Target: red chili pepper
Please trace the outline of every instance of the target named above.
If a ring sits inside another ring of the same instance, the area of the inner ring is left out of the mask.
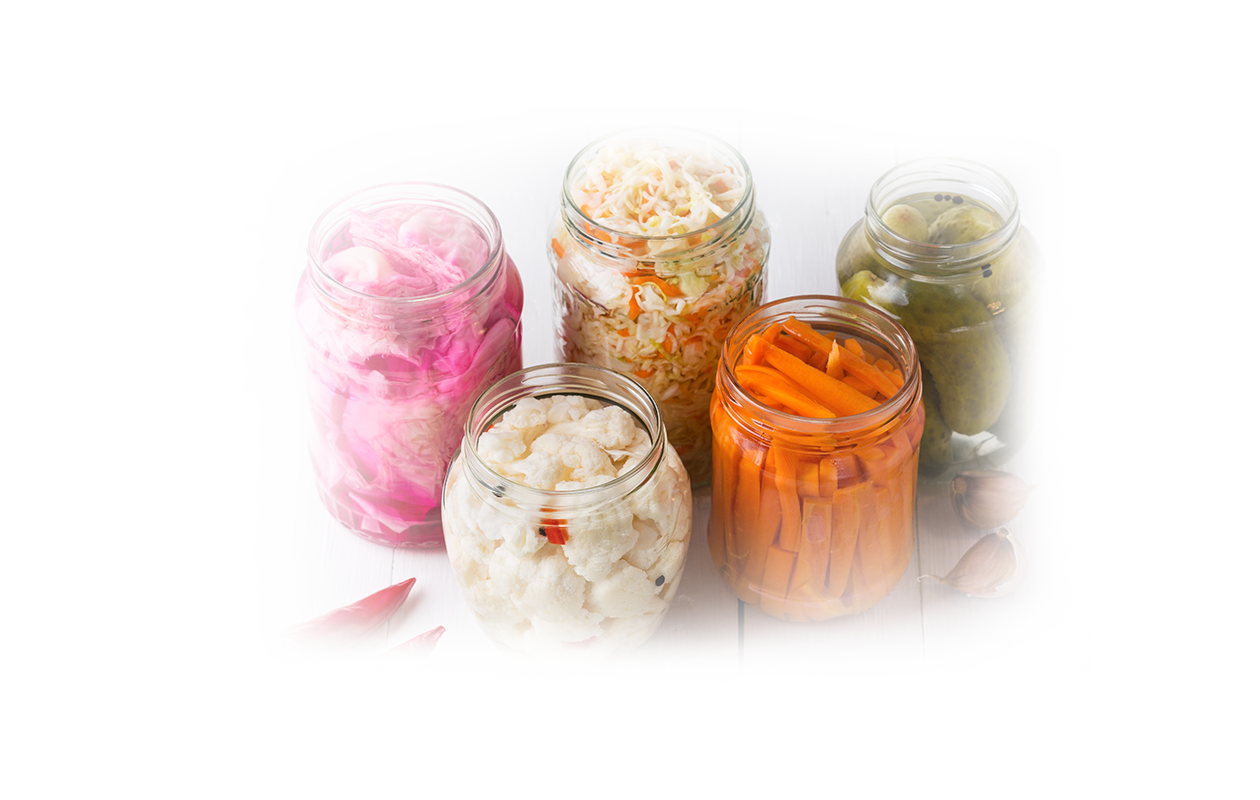
[[[540,520],[541,524],[540,533],[545,533],[549,543],[553,544],[564,545],[567,541],[568,537],[563,528],[567,523],[563,520],[547,518]]]
[[[426,659],[446,631],[445,627],[438,625],[435,629],[407,641],[365,661],[329,683],[319,692],[382,692],[409,675]]]
[[[395,613],[405,601],[416,581],[414,577],[377,592],[349,605],[339,608],[289,629],[282,637],[291,642],[316,641],[332,637],[355,638],[363,636],[375,630]]]

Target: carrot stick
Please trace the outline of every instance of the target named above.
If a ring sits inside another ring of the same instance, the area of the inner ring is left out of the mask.
[[[869,363],[866,359],[867,354],[855,340],[849,338],[846,342],[846,349],[836,349],[837,356],[840,360],[845,371],[857,377],[889,398],[899,389],[880,369]],[[860,354],[855,354],[848,346],[848,342],[854,342]]]
[[[859,484],[858,502],[861,519],[857,548],[858,557],[861,563],[861,583],[865,588],[866,592],[864,597],[854,596],[854,604],[862,609],[869,608],[885,596],[891,588],[885,571],[884,554],[875,488],[871,483]]]
[[[760,497],[762,465],[765,459],[765,450],[751,449],[743,452],[738,464],[738,474],[734,507],[735,557],[742,562],[749,554],[759,518],[761,505]]]
[[[714,461],[721,464],[721,482],[714,485],[721,487],[721,497],[726,501],[723,510],[723,540],[728,554],[727,561],[733,563],[733,570],[739,568],[735,556],[734,529],[732,511],[736,499],[737,469],[741,451],[739,444],[734,438],[733,423],[720,405],[714,404],[712,413]]]
[[[639,315],[641,310],[638,301],[636,292],[632,287],[632,294],[628,306],[628,317],[632,322],[636,320]]]
[[[866,353],[857,341],[853,338],[849,338],[844,341],[845,348],[851,353],[857,356],[866,359]]]
[[[769,450],[767,454],[761,478],[761,499],[754,537],[750,545],[742,575],[751,585],[760,585],[764,575],[767,554],[778,533],[781,520],[779,498],[771,471],[774,450]]]
[[[631,282],[638,285],[652,284],[658,287],[666,298],[674,298],[683,296],[682,290],[678,287],[668,283],[656,275],[646,275],[648,276],[636,277]]]
[[[817,497],[822,496],[819,489],[820,473],[820,463],[805,461],[798,461],[797,468],[798,494],[802,496]]]
[[[799,601],[820,600],[824,593],[829,560],[833,510],[830,500],[822,502],[806,498],[803,502],[801,544],[797,564],[793,574],[789,595]]]
[[[814,368],[825,372],[826,369],[827,357],[820,353],[815,352],[811,354],[808,363]]]
[[[761,585],[762,596],[761,607],[768,613],[781,618],[785,616],[784,602],[787,596],[793,567],[796,561],[796,553],[772,545],[768,550],[764,578]]]
[[[860,393],[868,397],[874,398],[878,391],[855,374],[849,373],[841,381],[851,387]]]
[[[850,573],[861,521],[857,500],[858,486],[839,488],[833,495],[832,532],[830,541],[829,568],[827,580],[827,594],[832,597],[842,597],[850,581]]]
[[[803,362],[808,362],[813,352],[805,345],[787,336],[781,335],[776,340],[769,343],[784,351],[790,353]]]
[[[760,337],[752,336],[746,343],[744,349],[744,357],[742,366],[753,366],[760,365],[763,361],[766,350],[768,346],[766,340]]]
[[[776,342],[782,329],[781,323],[773,323],[761,334],[761,338],[768,343],[772,343]]]
[[[800,502],[797,492],[797,477],[796,456],[792,451],[780,446],[770,445],[774,452],[774,470],[775,484],[779,496],[782,519],[779,535],[779,546],[793,552],[799,550],[800,521]]]
[[[790,354],[772,345],[767,345],[764,357],[765,361],[799,384],[802,388],[816,397],[823,405],[836,411],[841,417],[865,412],[877,407],[879,403],[857,392],[842,382],[814,369]]]
[[[750,366],[740,365],[735,368],[736,378],[743,388],[766,395],[792,410],[792,413],[802,416],[831,419],[837,416],[834,411],[818,403],[780,373],[776,371],[758,366]]]
[[[879,514],[885,568],[891,581],[899,581],[909,561],[910,550],[908,530],[903,508],[902,493],[899,487],[877,487],[876,498]]]
[[[825,373],[838,380],[842,380],[845,376],[839,351],[841,346],[836,342],[832,340],[832,349],[828,356],[827,362],[824,368]]]

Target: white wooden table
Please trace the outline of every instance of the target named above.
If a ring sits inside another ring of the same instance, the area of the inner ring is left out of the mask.
[[[1090,286],[1091,114],[1086,111],[940,111],[584,110],[571,111],[245,111],[244,126],[244,396],[246,408],[243,671],[246,690],[315,691],[348,667],[439,624],[448,630],[430,659],[396,690],[841,690],[976,690],[1091,690]],[[964,597],[916,574],[947,571],[979,535],[956,522],[944,485],[920,486],[917,553],[895,593],[865,615],[824,625],[794,625],[745,610],[719,579],[707,553],[708,492],[697,493],[691,555],[673,609],[649,645],[625,663],[592,675],[555,675],[522,668],[498,653],[467,610],[443,551],[414,552],[375,546],[341,528],[320,505],[306,452],[307,415],[294,309],[294,287],[304,264],[306,237],[317,214],[350,191],[391,180],[435,180],[470,191],[494,210],[525,283],[524,365],[554,361],[545,229],[557,207],[563,167],[586,142],[608,131],[650,122],[678,123],[713,132],[736,145],[749,162],[772,233],[766,300],[800,294],[837,294],[833,261],[840,238],[859,217],[872,181],[900,161],[928,155],[963,155],[994,167],[1017,187],[1027,225],[1045,249],[1047,268],[1037,426],[1023,451],[1005,467],[1030,481],[1061,478],[1067,483],[1042,490],[1011,525],[1029,553],[1029,579],[1013,596],[987,601]],[[268,684],[262,648],[276,631],[414,575],[418,583],[402,612],[339,664],[304,683]]]

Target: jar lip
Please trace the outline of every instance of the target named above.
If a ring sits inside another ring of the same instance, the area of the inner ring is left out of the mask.
[[[573,212],[585,222],[604,232],[632,241],[655,242],[681,240],[720,228],[739,217],[754,200],[755,189],[751,171],[746,161],[736,148],[720,138],[694,129],[678,126],[637,126],[622,129],[590,142],[579,151],[566,168],[562,184],[561,201],[562,207]],[[583,157],[618,140],[640,138],[654,138],[663,139],[665,134],[673,134],[676,138],[690,137],[723,150],[723,155],[729,155],[741,172],[745,182],[744,192],[735,206],[720,219],[706,226],[682,233],[653,236],[631,233],[608,227],[580,210],[580,206],[573,197],[571,176],[582,163]]]
[[[903,410],[920,390],[918,354],[913,340],[896,319],[881,309],[852,299],[829,295],[797,295],[769,302],[753,310],[735,325],[723,346],[721,361],[721,380],[732,388],[739,401],[750,405],[777,426],[803,433],[852,433],[871,429]],[[809,321],[819,315],[810,313],[810,302],[818,309],[844,310],[885,323],[901,341],[881,341],[880,344],[891,344],[904,351],[908,374],[899,389],[891,398],[872,409],[858,414],[832,418],[807,417],[777,410],[760,402],[740,385],[734,374],[734,358],[729,355],[735,343],[747,340],[754,324],[760,329],[770,324],[773,316],[795,316]]]
[[[460,189],[441,183],[418,181],[404,181],[379,184],[351,192],[330,205],[316,220],[309,235],[307,253],[308,264],[320,277],[351,297],[400,307],[438,303],[463,294],[483,279],[485,275],[501,261],[505,250],[499,221],[489,207],[477,197]],[[345,214],[356,208],[350,201],[387,189],[399,191],[399,205],[412,199],[420,203],[438,198],[429,195],[453,194],[457,199],[470,202],[475,209],[485,215],[488,228],[482,221],[465,214],[466,218],[487,234],[490,251],[485,262],[458,284],[440,292],[420,295],[401,297],[375,295],[351,288],[329,274],[316,254],[324,228],[337,215]],[[409,192],[417,196],[409,197],[404,192]]]
[[[614,370],[593,365],[570,362],[554,362],[525,368],[502,378],[483,391],[474,401],[465,424],[462,448],[468,460],[493,477],[496,483],[510,485],[513,491],[541,506],[548,500],[563,499],[580,505],[582,500],[597,500],[610,491],[630,487],[620,494],[631,492],[653,474],[662,460],[667,435],[659,408],[650,394],[641,384]],[[487,405],[505,387],[533,376],[545,376],[549,374],[559,377],[585,377],[596,380],[608,393],[595,398],[621,407],[642,423],[650,438],[651,446],[648,454],[624,474],[604,483],[573,490],[542,489],[524,484],[503,475],[481,457],[477,449],[478,438],[489,428],[488,421],[503,414],[522,399],[529,397],[568,395],[593,396],[580,390],[568,391],[561,388],[535,387],[539,390],[515,396],[510,395]],[[648,419],[613,396],[619,390],[628,393],[650,412]]]
[[[947,261],[957,254],[981,254],[990,252],[1014,237],[1020,226],[1020,213],[1018,197],[1013,186],[1004,176],[986,165],[966,159],[949,157],[927,157],[902,162],[883,173],[873,184],[867,196],[865,210],[866,223],[875,230],[881,240],[893,242],[897,246],[896,252],[929,262]],[[1003,217],[1003,224],[992,233],[975,241],[955,244],[938,244],[908,239],[893,231],[882,219],[879,200],[882,190],[897,179],[928,181],[968,181],[970,185],[982,186],[1011,210]],[[950,169],[957,174],[951,178]]]

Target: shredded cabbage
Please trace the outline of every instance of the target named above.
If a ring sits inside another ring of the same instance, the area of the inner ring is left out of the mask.
[[[711,437],[708,410],[722,345],[732,324],[761,303],[762,274],[769,247],[769,230],[760,212],[752,208],[740,212],[753,215],[745,231],[734,240],[723,224],[743,221],[729,218],[750,186],[745,177],[712,156],[669,148],[651,140],[609,144],[596,153],[568,189],[584,214],[599,225],[586,229],[599,239],[605,229],[638,237],[671,235],[664,239],[617,238],[640,256],[612,259],[594,252],[573,236],[562,220],[556,226],[552,246],[555,269],[559,350],[561,359],[594,364],[632,375],[647,388],[659,405],[671,439],[696,485],[710,477]]]
[[[490,256],[490,244],[474,221],[447,209],[412,204],[388,208],[369,216],[352,211],[343,239],[347,245],[324,260],[323,271],[334,280],[332,301],[321,297],[308,274],[300,281],[297,298],[298,319],[307,343],[308,384],[315,425],[310,450],[322,498],[336,518],[367,538],[393,546],[438,547],[442,542],[438,507],[446,470],[461,441],[463,424],[475,398],[492,382],[521,368],[519,319],[523,300],[519,275],[509,256],[491,291],[478,295],[481,285],[454,293],[438,309],[420,299],[414,304],[396,302],[452,290],[481,268]],[[336,284],[370,297],[342,292]]]

